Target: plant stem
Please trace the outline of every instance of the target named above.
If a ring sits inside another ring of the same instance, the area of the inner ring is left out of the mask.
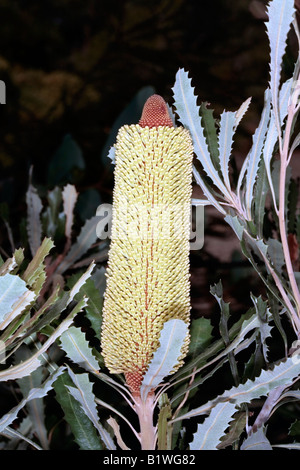
[[[290,255],[286,230],[285,211],[285,197],[286,175],[290,137],[292,128],[295,108],[294,104],[291,103],[288,110],[288,115],[286,125],[284,138],[282,147],[280,149],[281,165],[279,187],[279,208],[278,212],[279,226],[280,233],[284,256],[287,272],[294,298],[296,306],[298,321],[294,323],[299,323],[300,311],[300,295],[297,283],[295,277]],[[300,331],[298,331],[298,336],[300,335]]]
[[[143,400],[139,394],[134,396],[135,410],[139,419],[140,427],[140,434],[141,450],[155,450],[156,436],[156,427],[153,426],[153,415],[155,404],[155,395],[153,392],[148,394],[146,400]]]

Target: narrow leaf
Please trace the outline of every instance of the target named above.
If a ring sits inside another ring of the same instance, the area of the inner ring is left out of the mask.
[[[291,357],[286,360],[281,362],[273,367],[273,369],[263,370],[260,375],[253,381],[249,379],[245,383],[226,391],[215,399],[198,408],[192,410],[179,418],[184,419],[203,414],[205,414],[217,404],[226,401],[233,403],[237,406],[241,405],[243,403],[248,403],[252,400],[263,396],[267,396],[270,391],[281,385],[286,385],[286,388],[293,383],[293,379],[300,374],[300,363],[295,357]]]
[[[65,320],[64,319],[52,334],[38,350],[35,354],[34,354],[28,359],[15,366],[12,366],[7,369],[0,372],[0,382],[10,380],[16,379],[24,377],[28,375],[38,368],[41,364],[40,356],[50,347],[63,332],[67,330],[72,323],[74,317],[86,304],[86,299],[84,298],[77,304]]]
[[[220,204],[216,199],[211,193],[207,187],[207,186],[200,174],[194,166],[193,169],[193,174],[196,182],[201,188],[204,194],[207,198],[211,205],[218,209],[219,212],[225,215],[226,215],[226,211],[224,210]]]
[[[49,254],[50,250],[54,247],[53,241],[49,238],[45,238],[42,243],[40,247],[36,251],[35,255],[27,267],[22,277],[29,286],[33,287],[36,293],[39,293],[40,290],[46,277],[45,271],[44,260]]]
[[[81,288],[85,283],[87,279],[89,279],[93,270],[95,266],[95,264],[96,263],[92,262],[86,272],[82,274],[75,284],[72,288],[69,295],[69,299],[68,303],[70,303],[74,298]]]
[[[28,239],[32,256],[34,256],[41,243],[42,233],[42,228],[40,216],[43,207],[41,200],[35,187],[31,184],[30,184],[26,194],[27,212],[27,225]]]
[[[85,450],[102,450],[103,448],[95,428],[85,413],[79,402],[69,393],[66,393],[66,387],[74,385],[68,374],[65,372],[54,382],[54,389],[56,393],[56,399],[62,408],[65,415],[65,418],[70,427],[74,437],[75,442],[79,445],[80,449]]]
[[[231,154],[233,141],[233,137],[235,132],[236,116],[235,112],[224,111],[221,115],[220,124],[220,128],[218,141],[219,147],[219,159],[221,172],[223,176],[227,189],[231,192],[229,173],[229,162]]]
[[[216,126],[216,121],[213,115],[213,110],[208,108],[208,103],[201,103],[200,110],[200,114],[202,118],[202,122],[204,133],[210,155],[215,168],[219,171],[219,159],[218,138]]]
[[[252,97],[249,97],[249,98],[245,100],[235,114],[235,129],[238,126],[244,115],[247,111],[251,102]]]
[[[281,74],[281,66],[286,47],[287,36],[294,18],[295,11],[294,6],[294,0],[272,0],[268,6],[267,12],[270,20],[266,22],[267,32],[269,38],[270,48],[270,86],[272,97],[272,102],[275,114],[275,115],[279,113],[278,104],[278,93]]]
[[[246,178],[245,205],[248,220],[252,220],[252,205],[254,194],[254,187],[256,180],[266,134],[268,127],[270,118],[271,100],[271,96],[270,91],[268,88],[265,93],[265,103],[259,125],[254,134],[252,146],[250,151],[246,158],[248,161],[246,174]]]
[[[44,402],[42,398],[37,398],[29,401],[26,406],[26,409],[31,420],[33,430],[36,434],[44,450],[49,450],[49,445],[47,431],[45,424]],[[38,388],[42,386],[44,375],[44,371],[42,367],[34,371],[28,376],[18,380],[18,384],[22,392],[23,396],[27,396],[32,388]],[[15,356],[18,360],[22,357],[22,360],[29,358],[31,353],[29,349],[24,344],[16,351]]]
[[[224,403],[219,403],[214,407],[209,416],[202,424],[198,424],[197,432],[193,435],[193,439],[190,445],[190,450],[216,450],[218,445],[221,441],[221,438],[224,434],[231,420],[233,415],[236,411],[236,407],[235,403],[226,402]]]
[[[273,156],[274,150],[275,145],[278,140],[278,132],[274,113],[272,111],[264,146],[263,149],[263,156],[264,160],[271,192],[273,198],[274,206],[277,207],[275,192],[273,185],[271,173],[271,161]],[[288,104],[292,86],[294,80],[290,79],[282,84],[279,95],[279,103],[280,121],[279,123],[281,127],[288,111]]]
[[[31,400],[36,399],[42,398],[53,388],[53,384],[55,381],[64,370],[62,366],[52,375],[46,380],[42,387],[36,388],[31,389],[27,397],[22,400],[19,404],[8,413],[1,418],[0,419],[0,433],[15,420],[20,410]]]
[[[101,438],[107,449],[115,451],[116,447],[111,437],[104,427],[100,424],[96,406],[94,394],[92,390],[93,384],[89,380],[88,374],[74,374],[69,367],[68,371],[71,378],[76,387],[67,386],[67,387],[71,394],[81,405],[86,415],[90,420],[93,424],[99,433]]]
[[[176,79],[173,91],[176,111],[179,117],[180,122],[190,131],[193,140],[194,150],[206,173],[211,179],[218,189],[230,200],[231,198],[230,194],[220,177],[212,162],[204,135],[203,127],[202,127],[199,114],[199,108],[197,104],[196,96],[194,94],[194,89],[191,85],[191,80],[183,69],[179,69],[176,75]]]
[[[75,363],[89,371],[97,373],[99,369],[99,365],[96,359],[93,355],[90,347],[87,341],[83,332],[78,328],[72,325],[68,330],[63,333],[60,338],[62,348],[70,359]]]

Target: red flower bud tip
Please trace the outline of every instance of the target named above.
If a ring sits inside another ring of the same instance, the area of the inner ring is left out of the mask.
[[[159,95],[155,94],[149,97],[145,103],[142,114],[139,124],[143,128],[148,126],[149,128],[161,126],[174,127],[174,125],[169,113],[167,105],[163,98]]]

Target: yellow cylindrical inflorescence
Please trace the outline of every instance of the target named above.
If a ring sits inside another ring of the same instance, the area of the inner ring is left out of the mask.
[[[102,352],[106,365],[111,373],[124,373],[128,384],[132,391],[138,392],[143,376],[159,343],[159,336],[164,323],[170,319],[177,318],[189,323],[190,307],[189,252],[191,188],[193,148],[189,132],[182,127],[172,127],[168,125],[148,126],[131,125],[122,127],[119,131],[115,148],[115,183],[113,197],[113,212],[111,238],[107,274],[107,283],[103,311],[102,342]],[[174,371],[180,367],[188,349],[189,337],[187,336],[182,352]]]

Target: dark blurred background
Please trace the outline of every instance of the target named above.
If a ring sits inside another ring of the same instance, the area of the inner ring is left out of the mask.
[[[200,100],[209,101],[217,114],[224,109],[235,109],[249,96],[254,97],[247,121],[250,132],[257,123],[255,113],[260,108],[268,78],[268,45],[263,22],[265,2],[249,0],[216,0],[210,1],[188,0],[112,0],[108,1],[98,0],[0,0],[0,78],[5,81],[7,88],[7,104],[0,107],[0,159],[2,184],[5,177],[12,178],[10,187],[2,197],[13,200],[24,193],[29,165],[34,165],[34,176],[42,183],[47,183],[47,173],[49,162],[66,135],[71,135],[82,151],[85,162],[84,174],[77,175],[76,183],[95,187],[106,192],[110,186],[110,177],[103,179],[106,162],[101,155],[115,120],[143,87],[152,87],[171,104],[176,71],[182,66],[189,71]],[[248,129],[244,123],[243,131],[248,138]]]
[[[110,201],[113,184],[113,168],[106,155],[109,145],[113,143],[116,130],[123,123],[137,122],[143,103],[148,95],[157,91],[172,105],[172,90],[177,70],[183,67],[189,72],[200,101],[209,101],[217,116],[225,109],[236,110],[246,98],[252,96],[251,106],[238,131],[234,151],[237,162],[243,159],[251,144],[251,137],[257,125],[263,102],[263,95],[268,82],[268,43],[264,22],[267,18],[265,13],[267,1],[261,0],[154,0],[150,2],[142,0],[0,0],[0,79],[5,80],[7,95],[5,105],[0,106],[0,202],[8,204],[11,216],[10,224],[17,227],[26,210],[25,195],[28,183],[29,168],[33,166],[33,181],[37,187],[49,189],[57,184],[74,183],[81,195],[79,206],[82,218],[93,215],[100,201]],[[233,295],[233,304],[244,309],[245,298],[249,299],[249,283],[243,282],[250,273],[239,253],[237,242],[215,211],[208,211],[205,244],[200,253],[192,256],[193,307],[200,314],[208,314],[210,301],[209,286],[223,276],[227,285],[227,297]],[[286,71],[290,74],[295,58],[292,39],[284,65]],[[7,236],[2,232],[1,241]]]

